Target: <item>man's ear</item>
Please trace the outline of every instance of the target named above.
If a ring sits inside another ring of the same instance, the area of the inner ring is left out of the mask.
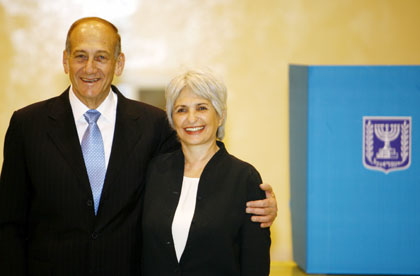
[[[115,73],[116,76],[120,76],[122,73],[124,68],[125,62],[125,55],[122,53],[120,53],[118,57],[116,62]]]
[[[64,50],[63,53],[63,65],[65,73],[68,74],[69,70],[68,58],[68,54],[66,50]]]

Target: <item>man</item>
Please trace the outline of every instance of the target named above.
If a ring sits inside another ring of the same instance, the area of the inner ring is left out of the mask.
[[[4,146],[4,161],[0,181],[0,275],[140,275],[140,217],[142,204],[143,180],[150,159],[157,154],[169,151],[179,146],[174,133],[169,127],[163,111],[145,104],[129,100],[122,96],[116,87],[111,86],[114,75],[121,76],[124,66],[125,58],[121,50],[119,33],[115,26],[101,18],[83,18],[73,24],[68,33],[63,59],[65,73],[69,75],[71,86],[60,96],[31,105],[15,112],[11,119]],[[276,215],[276,203],[274,197],[259,202],[249,203],[255,207],[247,210],[266,215],[253,218],[270,226]],[[268,196],[272,195],[271,188],[266,186]]]

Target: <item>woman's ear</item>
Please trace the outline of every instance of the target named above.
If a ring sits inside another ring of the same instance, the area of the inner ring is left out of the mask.
[[[219,122],[218,126],[220,127],[223,123],[225,119],[226,115],[225,117],[225,113],[224,111],[221,117],[219,117]]]

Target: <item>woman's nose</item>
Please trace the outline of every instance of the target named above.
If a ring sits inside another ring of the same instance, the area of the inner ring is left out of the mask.
[[[189,123],[190,122],[191,123],[196,121],[196,114],[194,110],[190,110],[188,113],[187,119]]]

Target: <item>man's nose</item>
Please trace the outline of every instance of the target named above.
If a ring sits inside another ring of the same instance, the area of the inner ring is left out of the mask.
[[[96,67],[95,62],[93,58],[89,58],[86,63],[85,66],[85,72],[88,74],[95,73],[96,71]]]

